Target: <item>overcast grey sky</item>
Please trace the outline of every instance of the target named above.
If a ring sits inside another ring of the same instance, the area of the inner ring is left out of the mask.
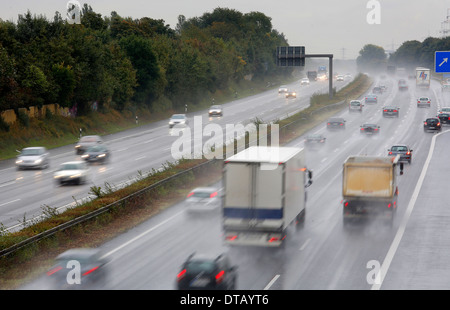
[[[447,12],[450,7],[450,0],[308,0],[287,0],[281,1],[271,0],[153,0],[78,0],[81,5],[89,4],[96,12],[108,17],[113,10],[123,17],[162,19],[174,29],[179,15],[183,15],[187,18],[198,17],[207,12],[211,12],[217,7],[234,9],[243,13],[255,11],[261,12],[272,19],[273,28],[284,34],[291,46],[305,46],[307,54],[314,53],[332,53],[336,59],[354,59],[365,44],[375,44],[387,49],[398,48],[404,41],[411,40],[423,41],[428,36],[439,37],[442,24],[447,18]],[[32,14],[47,16],[51,20],[57,10],[65,17],[67,0],[0,0],[0,19],[16,22],[19,14],[25,14],[29,9]],[[380,23],[368,24],[368,16],[374,21]],[[379,11],[372,3],[379,3]],[[380,12],[376,16],[371,14]]]

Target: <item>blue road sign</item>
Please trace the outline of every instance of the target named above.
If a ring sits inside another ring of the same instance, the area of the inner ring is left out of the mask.
[[[438,73],[450,73],[450,51],[436,51],[435,54],[435,72]]]

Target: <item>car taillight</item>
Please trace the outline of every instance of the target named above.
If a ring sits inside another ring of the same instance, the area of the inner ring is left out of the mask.
[[[424,125],[427,125],[427,122],[424,122]]]
[[[329,123],[327,123],[327,125],[332,125]]]
[[[343,126],[345,124],[341,123],[340,122],[340,126]]]
[[[406,154],[406,155],[410,155],[410,151],[409,150]]]
[[[440,126],[441,125],[439,121],[437,124],[437,126]]]
[[[426,102],[429,103],[430,103],[430,101]]]
[[[389,152],[389,155],[392,155],[392,152]]]
[[[195,192],[192,192],[187,195],[188,198],[192,196],[194,193]]]
[[[233,240],[237,239],[237,235],[230,235],[226,236],[226,239],[230,241],[235,241]]]
[[[363,128],[359,129],[362,131],[365,129]]]
[[[93,272],[99,268],[99,266],[97,266],[89,270],[82,274],[82,276],[85,276]]]
[[[394,110],[394,112],[399,112],[396,110]]]
[[[378,128],[373,129],[376,130],[378,130]]]
[[[221,270],[218,274],[217,273],[215,277],[216,283],[216,284],[220,284],[223,280],[225,275],[225,271],[223,270]]]
[[[186,269],[183,269],[177,276],[177,281],[178,281],[182,280],[185,276],[186,272]]]
[[[385,112],[387,112],[386,108],[384,111]]]
[[[50,276],[55,273],[59,271],[63,268],[62,266],[58,266],[52,269],[47,272],[47,275]]]
[[[217,192],[213,192],[215,193],[210,194],[210,198],[212,198],[216,196],[217,194]]]

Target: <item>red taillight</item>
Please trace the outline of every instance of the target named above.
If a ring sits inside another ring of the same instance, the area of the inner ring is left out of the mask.
[[[362,131],[365,129],[363,128],[359,129]]]
[[[344,207],[348,207],[349,203],[347,202],[345,202]]]
[[[62,269],[64,267],[60,266],[58,266],[52,269],[47,272],[47,275],[50,276],[55,273]]]
[[[192,196],[194,193],[195,192],[192,192],[187,195],[188,198]]]
[[[186,269],[183,269],[177,276],[177,281],[179,281],[184,278],[186,273]]]
[[[340,122],[340,126],[343,126],[345,124],[341,123]]]
[[[392,152],[389,152],[389,155],[392,155]]]
[[[332,125],[329,123],[327,123],[327,125]]]
[[[406,155],[410,155],[410,151],[409,150],[406,154]]]
[[[378,128],[373,129],[376,130],[378,130]]]
[[[387,112],[387,110],[382,111],[385,112]]]
[[[430,103],[430,101],[426,102],[429,103]]]
[[[224,278],[225,272],[226,271],[222,270],[215,276],[216,284],[220,284],[223,280]]]
[[[235,241],[233,240],[237,239],[237,235],[233,235],[229,236],[226,236],[226,239],[230,241]]]
[[[424,125],[427,125],[427,122],[424,122]]]
[[[417,101],[417,103],[420,103],[420,101]]]
[[[437,126],[440,126],[442,124],[438,123],[437,122]]]
[[[99,268],[99,266],[97,266],[89,270],[82,274],[82,276],[85,276],[91,273]]]
[[[391,203],[389,203],[388,206],[389,209],[391,207]]]
[[[215,193],[210,194],[210,198],[214,198],[217,194],[217,192],[213,192]]]
[[[396,110],[394,110],[394,112],[399,112]]]

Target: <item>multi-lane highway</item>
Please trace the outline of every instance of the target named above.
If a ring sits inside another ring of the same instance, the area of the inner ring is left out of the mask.
[[[412,80],[408,91],[401,92],[397,89],[395,78],[375,81],[387,85],[387,92],[381,95],[377,104],[365,104],[362,114],[350,113],[345,109],[336,115],[346,118],[346,130],[337,132],[328,132],[323,123],[312,129],[310,133],[322,133],[328,138],[322,149],[307,149],[307,166],[314,171],[314,182],[308,189],[308,198],[305,225],[300,228],[291,227],[284,249],[263,248],[227,247],[222,244],[220,213],[209,216],[192,217],[185,212],[183,203],[177,204],[135,228],[106,243],[101,247],[109,261],[109,289],[174,289],[176,275],[181,264],[191,252],[206,253],[227,252],[238,267],[238,289],[251,290],[276,289],[288,290],[311,289],[448,289],[448,270],[446,266],[450,252],[448,248],[448,204],[446,200],[448,166],[446,162],[449,146],[450,136],[445,127],[441,134],[423,132],[423,122],[427,116],[436,116],[437,108],[450,104],[450,95],[440,91],[439,84],[433,81],[431,89],[427,93],[432,101],[431,108],[417,108],[416,103],[417,93]],[[376,220],[371,220],[344,227],[342,221],[341,190],[342,164],[347,156],[357,154],[386,155],[389,147],[396,143],[409,144],[413,150],[413,159],[411,165],[405,164],[404,175],[400,176],[398,210],[392,228]],[[381,127],[379,136],[362,136],[358,130],[363,122],[377,123]],[[400,106],[400,118],[382,118],[382,107],[386,103]],[[272,101],[273,93],[260,95],[255,101],[261,104],[264,98],[281,106],[288,103],[280,101]],[[47,288],[44,276],[23,288]],[[303,147],[304,137],[299,137],[288,145]],[[380,277],[374,277],[380,267]]]
[[[135,178],[139,172],[145,173],[160,168],[163,163],[175,161],[171,148],[174,142],[180,137],[176,129],[169,130],[168,120],[163,120],[155,123],[119,133],[102,137],[112,153],[111,161],[105,165],[91,165],[89,182],[79,186],[57,186],[53,180],[53,173],[61,163],[73,160],[81,160],[80,156],[75,154],[74,148],[75,144],[51,150],[50,168],[43,170],[26,170],[16,171],[13,160],[0,162],[0,223],[9,228],[18,229],[23,222],[41,214],[44,207],[60,208],[74,203],[74,200],[79,200],[89,196],[90,187],[94,185],[104,187],[105,181],[114,186]],[[254,96],[237,100],[223,105],[224,115],[220,118],[208,118],[207,111],[188,113],[190,129],[194,128],[194,117],[199,116],[202,121],[202,128],[209,123],[214,122],[225,128],[225,124],[232,124],[247,123],[256,117],[265,121],[278,119],[305,108],[309,105],[309,97],[316,92],[326,93],[328,89],[328,82],[317,82],[307,86],[300,86],[299,81],[288,85],[289,89],[296,90],[298,94],[297,98],[286,99],[283,95],[278,95],[278,89],[270,90]],[[338,89],[352,80],[334,83]],[[203,142],[209,139],[205,136]]]

